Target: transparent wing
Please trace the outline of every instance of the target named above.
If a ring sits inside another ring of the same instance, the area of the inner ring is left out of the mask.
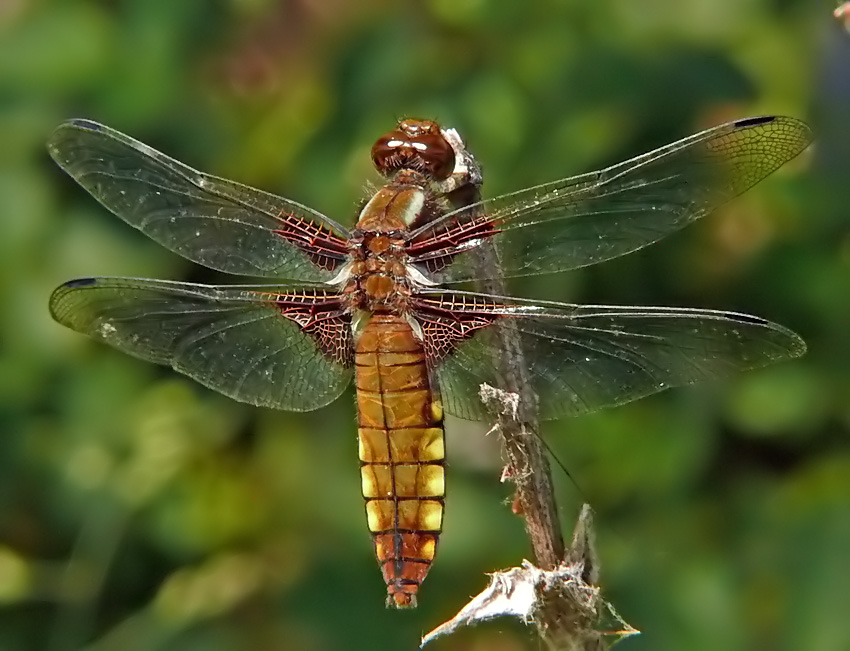
[[[478,398],[480,383],[502,386],[503,360],[516,358],[511,349],[520,348],[531,387],[538,397],[541,417],[546,419],[578,415],[621,404],[673,387],[713,378],[799,356],[805,352],[805,343],[795,334],[782,326],[745,314],[696,309],[648,307],[579,305],[556,303],[542,303],[464,292],[423,292],[414,299],[415,313],[425,335],[425,350],[436,372],[446,411],[466,419],[491,419]],[[514,337],[509,346],[504,337]]]
[[[561,271],[594,264],[643,248],[701,217],[748,189],[798,154],[811,142],[811,131],[802,121],[787,117],[761,117],[736,121],[715,127],[604,170],[552,182],[462,208],[412,232],[406,245],[411,258],[439,284],[491,277],[477,255],[480,244],[491,241],[497,251],[501,276],[518,276]]]
[[[51,314],[60,323],[142,359],[168,366],[234,399],[251,404],[294,411],[308,411],[332,402],[348,385],[352,375],[353,349],[349,317],[341,309],[338,295],[319,289],[296,290],[287,286],[211,286],[132,278],[87,278],[67,282],[55,290],[50,301]]]
[[[190,260],[227,273],[265,277],[275,277],[310,282],[322,282],[333,278],[335,269],[344,262],[347,231],[319,213],[292,201],[224,179],[201,173],[115,130],[92,121],[77,119],[61,124],[49,140],[48,149],[54,160],[109,210],[162,245]]]

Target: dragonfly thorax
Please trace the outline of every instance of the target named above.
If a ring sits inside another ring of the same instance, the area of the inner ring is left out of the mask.
[[[405,313],[413,284],[422,284],[428,280],[411,274],[406,247],[406,237],[412,227],[443,213],[425,176],[413,169],[403,169],[398,171],[393,179],[374,194],[361,210],[356,226],[348,242],[350,265],[343,291],[348,298],[349,308],[366,311],[387,311],[400,315]]]
[[[349,298],[349,303],[352,308],[369,311],[390,309],[395,312],[403,311],[411,292],[406,263],[406,255],[403,249],[404,241],[398,232],[388,233],[364,232],[353,238],[352,260],[349,277],[343,291]]]

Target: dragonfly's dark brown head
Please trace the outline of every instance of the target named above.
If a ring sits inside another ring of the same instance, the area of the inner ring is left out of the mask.
[[[401,120],[396,128],[379,138],[372,149],[372,158],[375,166],[382,175],[388,176],[400,169],[413,169],[429,176],[438,182],[447,179],[453,172],[455,165],[455,156],[453,148],[443,135],[438,124],[430,120],[407,118]]]

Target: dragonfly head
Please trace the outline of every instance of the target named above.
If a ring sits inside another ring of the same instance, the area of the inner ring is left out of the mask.
[[[446,140],[438,124],[430,120],[407,118],[401,120],[396,128],[380,137],[372,147],[372,159],[377,170],[384,176],[388,176],[401,169],[413,169],[427,175],[436,181],[443,181],[451,175],[455,167],[455,154],[453,146]]]

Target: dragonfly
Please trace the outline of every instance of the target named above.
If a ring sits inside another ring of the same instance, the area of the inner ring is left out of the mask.
[[[691,308],[595,305],[541,301],[470,291],[503,278],[561,272],[599,263],[643,248],[697,220],[765,178],[808,146],[812,135],[804,122],[790,117],[768,116],[742,119],[717,126],[613,166],[488,199],[480,199],[481,171],[457,131],[423,119],[404,118],[375,142],[370,156],[384,184],[365,200],[351,229],[295,201],[198,171],[118,131],[84,118],[61,123],[47,143],[51,158],[107,209],[174,253],[217,271],[269,281],[258,284],[210,285],[139,278],[91,277],[64,282],[50,297],[50,311],[57,322],[139,358],[168,366],[233,399],[258,406],[294,411],[316,410],[332,402],[355,381],[361,487],[372,543],[387,587],[387,607],[415,608],[420,587],[435,558],[445,507],[444,413],[480,421],[494,418],[478,397],[481,384],[501,385],[507,360],[521,350],[525,389],[535,397],[540,419],[576,416],[624,403],[668,389],[803,355],[806,345],[796,333],[762,318],[738,313]]]

